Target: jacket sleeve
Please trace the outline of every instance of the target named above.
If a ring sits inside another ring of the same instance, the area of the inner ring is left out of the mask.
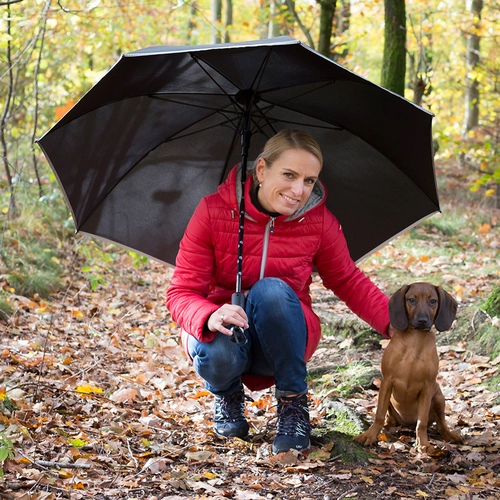
[[[388,297],[359,269],[351,258],[345,237],[338,221],[329,210],[325,208],[325,214],[323,222],[323,233],[319,249],[315,256],[315,264],[325,286],[329,289],[357,315],[385,337],[389,337],[388,329],[390,323],[388,311]]]
[[[216,334],[206,329],[206,323],[210,315],[220,307],[207,299],[214,272],[214,257],[211,225],[206,199],[203,199],[195,210],[182,238],[176,261],[176,265],[166,297],[166,305],[174,321],[187,332],[201,341],[207,342],[212,340]]]

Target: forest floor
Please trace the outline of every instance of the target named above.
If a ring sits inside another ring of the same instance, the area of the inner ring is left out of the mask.
[[[251,431],[249,440],[216,438],[212,430],[212,398],[187,361],[178,342],[177,330],[163,304],[172,269],[151,261],[136,269],[128,253],[119,253],[103,283],[93,291],[82,268],[85,262],[75,249],[68,249],[66,290],[47,299],[19,296],[0,275],[0,283],[15,307],[14,314],[0,318],[0,465],[5,475],[0,480],[0,499],[130,499],[137,498],[181,500],[185,498],[250,500],[271,499],[410,499],[421,498],[459,500],[500,498],[500,396],[498,390],[500,358],[476,347],[474,336],[477,323],[485,319],[479,308],[498,281],[499,211],[477,202],[452,202],[452,195],[461,181],[457,176],[442,186],[443,213],[465,208],[467,223],[448,231],[438,222],[425,224],[404,237],[407,243],[393,242],[360,266],[388,294],[407,282],[433,279],[460,300],[456,328],[437,337],[440,360],[439,381],[446,399],[447,422],[464,437],[464,444],[442,443],[438,434],[430,433],[437,451],[430,456],[418,453],[414,446],[415,436],[411,429],[395,429],[382,433],[378,443],[365,449],[352,442],[352,435],[373,419],[380,380],[379,370],[384,341],[360,322],[316,279],[312,289],[314,305],[325,326],[325,337],[310,363],[311,381],[310,407],[314,430],[311,450],[303,454],[289,453],[273,456],[269,448],[273,439],[275,406],[272,390],[250,393],[247,407]],[[368,370],[367,382],[352,382],[348,371]],[[454,243],[447,255],[442,251],[447,242]]]

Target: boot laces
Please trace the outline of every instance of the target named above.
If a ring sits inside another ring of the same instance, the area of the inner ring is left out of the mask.
[[[304,436],[311,432],[312,427],[309,421],[309,416],[307,404],[307,396],[297,396],[299,397],[281,399],[278,404],[277,416],[278,422],[277,435],[284,435],[305,437]]]
[[[226,421],[235,422],[245,420],[244,413],[245,410],[244,395],[242,391],[237,391],[231,394],[223,396],[216,396],[215,411],[215,421]]]

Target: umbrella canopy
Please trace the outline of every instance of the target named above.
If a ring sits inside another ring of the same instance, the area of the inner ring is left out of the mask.
[[[427,216],[439,210],[434,170],[431,137],[432,114],[340,66],[293,38],[281,37],[259,41],[199,46],[155,47],[124,54],[106,75],[51,129],[38,142],[57,176],[72,211],[77,230],[107,239],[174,265],[180,239],[195,208],[203,196],[216,190],[231,168],[242,159],[242,141],[251,160],[259,154],[268,138],[284,128],[299,128],[311,133],[321,145],[325,160],[321,178],[329,193],[327,204],[342,224],[352,258],[359,260]],[[241,128],[249,128],[241,142]]]

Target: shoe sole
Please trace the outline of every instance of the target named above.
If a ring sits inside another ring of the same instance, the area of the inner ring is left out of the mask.
[[[233,438],[246,439],[249,435],[249,433],[245,434],[246,435],[241,435],[237,433],[232,433],[228,435],[223,434],[219,433],[215,428],[214,431],[215,433],[218,437],[223,438]]]
[[[276,450],[274,447],[272,448],[273,454],[277,455],[278,454],[283,453],[294,450],[295,451],[301,452],[305,450],[307,450],[311,448],[311,443],[310,440],[308,444],[306,447],[296,448],[293,447],[286,449],[276,451]]]

